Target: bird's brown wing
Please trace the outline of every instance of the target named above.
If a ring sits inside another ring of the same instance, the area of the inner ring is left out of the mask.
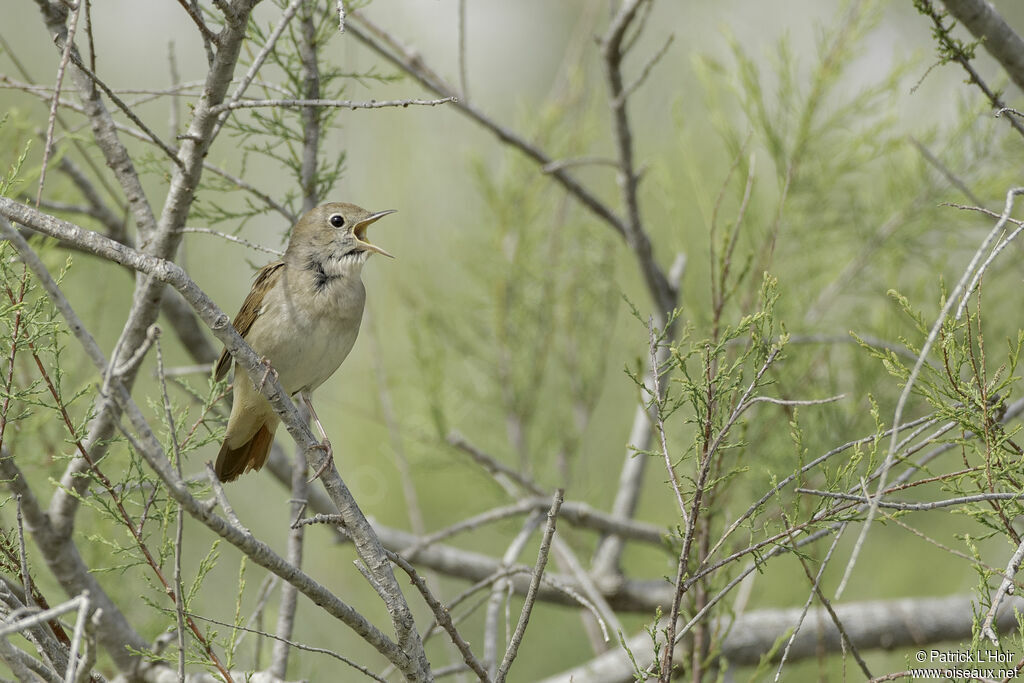
[[[237,332],[244,338],[259,315],[265,296],[275,285],[281,277],[284,261],[277,261],[264,266],[257,274],[253,286],[232,323]],[[215,379],[219,381],[225,377],[233,359],[225,347],[216,366]]]

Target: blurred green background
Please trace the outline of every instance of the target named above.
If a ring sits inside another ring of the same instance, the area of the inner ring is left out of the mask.
[[[719,200],[723,221],[735,219],[748,171],[756,179],[736,258],[767,269],[780,281],[776,318],[792,335],[832,340],[791,345],[774,381],[780,396],[808,399],[846,393],[841,404],[800,410],[807,458],[873,431],[869,394],[888,420],[900,388],[866,352],[842,340],[850,331],[895,343],[915,329],[885,293],[898,288],[930,321],[938,310],[939,283],[955,281],[991,221],[939,203],[968,201],[923,159],[912,138],[943,160],[989,208],[999,209],[1009,184],[1019,182],[1020,146],[953,65],[937,67],[929,26],[908,2],[872,3],[838,66],[820,70],[851,10],[849,3],[816,0],[769,3],[735,1],[657,2],[625,70],[634,76],[672,34],[674,40],[630,103],[644,219],[663,268],[685,253],[680,316],[696,339],[709,334],[709,226]],[[408,461],[424,524],[432,531],[506,501],[498,485],[442,440],[453,429],[512,467],[526,466],[545,487],[566,486],[567,498],[609,509],[639,392],[622,368],[637,369],[647,353],[646,333],[626,302],[646,317],[652,309],[631,254],[616,235],[556,189],[537,169],[449,106],[341,111],[321,154],[344,155],[344,175],[327,198],[399,212],[373,227],[372,238],[398,258],[372,259],[363,272],[369,301],[360,340],[342,368],[317,394],[318,411],[335,446],[338,466],[367,516],[387,525],[409,529],[409,508],[396,464],[396,447]],[[608,3],[592,0],[467,2],[466,57],[470,102],[558,157],[613,156],[604,83],[593,38],[607,25]],[[189,20],[174,2],[96,2],[91,13],[99,70],[114,89],[169,87],[168,43],[173,42],[182,81],[203,77],[206,60]],[[977,584],[971,566],[892,527],[874,530],[845,600],[966,593]],[[457,1],[377,1],[361,11],[415,48],[448,81],[458,83]],[[797,463],[786,411],[764,409],[744,426],[743,477],[723,502],[730,519]],[[233,314],[268,256],[208,235],[187,234],[178,260],[225,311]],[[89,257],[75,254],[64,290],[104,349],[111,350],[131,299],[132,279]],[[532,681],[591,657],[576,609],[539,605],[511,680]],[[307,533],[305,569],[377,623],[387,621],[383,608],[351,563],[354,553],[322,528]],[[287,490],[263,473],[244,477],[228,490],[241,520],[282,553],[289,522]],[[58,59],[33,3],[3,0],[0,33],[37,82],[51,84]],[[1019,287],[1018,248],[986,277],[986,333],[996,350],[1020,325]],[[0,133],[5,168],[45,124],[46,104],[29,95],[4,88],[0,105],[9,117]],[[747,609],[801,605],[809,588],[795,559],[785,555],[756,577]],[[208,158],[278,199],[295,183],[279,166],[241,152],[225,133]],[[296,640],[340,651],[358,661],[377,661],[370,648],[301,599]],[[229,621],[238,584],[239,556],[225,546],[199,594],[204,611]],[[680,520],[660,462],[651,464],[638,518],[671,527]],[[329,45],[332,62],[352,74],[396,73],[350,35],[335,34]],[[212,226],[273,248],[283,248],[288,224],[269,212],[247,221]],[[383,100],[425,96],[412,80],[347,79],[345,97]],[[910,517],[914,526],[963,551],[969,519],[935,511]],[[41,482],[60,473],[67,449],[58,424],[42,425],[46,456],[21,464]],[[623,567],[631,578],[674,577],[674,556],[641,548],[627,553]],[[520,526],[518,519],[455,538],[452,544],[499,556]],[[133,139],[150,199],[158,211],[166,188],[165,161]],[[144,572],[114,571],[104,578],[112,594],[160,598]],[[581,167],[576,175],[619,209],[613,169],[597,165]],[[331,661],[294,657],[289,679],[340,680]],[[96,380],[69,339],[64,364],[68,386],[87,386]],[[803,131],[807,145],[781,211],[782,167]],[[243,194],[205,187],[196,207],[242,207]],[[213,539],[202,526],[187,524],[192,573]],[[756,271],[744,282],[726,317],[738,321],[762,279]],[[132,617],[154,639],[167,617],[140,602]],[[167,132],[167,101],[140,104],[138,111],[158,132]],[[818,73],[828,83],[811,127],[800,124]],[[790,681],[837,671],[842,663],[808,663],[789,667]],[[694,437],[682,418],[668,425],[673,448],[683,455]],[[994,5],[1013,26],[1024,29],[1024,5],[1006,0]],[[158,400],[150,357],[134,394]],[[567,539],[587,559],[596,538],[565,526]],[[903,669],[903,655],[870,654],[868,661],[882,670]],[[250,608],[263,573],[247,568],[243,612]],[[999,538],[981,546],[992,564],[1003,564],[1008,545]],[[100,544],[85,544],[96,568],[119,564]],[[193,361],[165,334],[167,364],[186,365]],[[981,54],[977,67],[996,86],[1006,85],[995,64]],[[255,14],[263,27],[274,25],[281,9],[267,1]],[[196,473],[216,451],[214,444],[191,454],[188,469]],[[758,112],[750,69],[757,71],[768,111]],[[99,534],[116,533],[98,515],[80,525]],[[71,190],[55,173],[46,190],[59,199]],[[622,619],[631,634],[654,616],[639,613]],[[483,621],[478,613],[463,628],[474,642]],[[451,596],[465,584],[441,578],[442,595]],[[195,420],[195,408],[180,390],[173,398]],[[396,430],[389,430],[381,393],[393,406]],[[17,76],[9,55],[1,54],[0,73]],[[449,657],[436,642],[429,650],[439,666]],[[27,430],[12,437],[21,446],[40,437]],[[62,265],[66,254],[48,247],[49,264]],[[774,251],[767,260],[762,246],[777,228]],[[204,393],[206,378],[197,374],[186,380]],[[250,667],[254,638],[239,653]],[[39,163],[41,145],[35,141],[28,166]],[[273,600],[263,626],[275,623]],[[772,151],[774,134],[787,152]],[[521,559],[532,563],[535,542]]]

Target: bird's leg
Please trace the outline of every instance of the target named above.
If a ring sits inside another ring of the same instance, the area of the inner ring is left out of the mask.
[[[333,464],[333,448],[320,421],[312,404],[311,398],[304,390],[301,394],[304,402],[308,410],[322,437],[322,442],[317,446],[325,451],[326,457],[321,465],[310,479],[309,484],[321,476],[326,469]]]
[[[305,404],[310,413],[311,416],[318,429],[323,441],[329,443],[326,433],[316,413],[309,396],[304,392],[302,392],[302,397]]]

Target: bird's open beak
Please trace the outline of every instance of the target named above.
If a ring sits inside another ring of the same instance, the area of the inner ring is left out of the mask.
[[[379,247],[370,243],[366,237],[367,228],[372,224],[381,218],[389,214],[396,213],[396,210],[385,210],[373,214],[357,223],[353,229],[353,233],[356,238],[364,250],[377,253],[387,257],[394,258],[391,254]]]

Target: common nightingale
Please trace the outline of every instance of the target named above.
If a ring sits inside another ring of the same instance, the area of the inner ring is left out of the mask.
[[[372,213],[350,203],[327,203],[304,214],[294,228],[283,259],[262,267],[232,324],[241,336],[270,363],[282,386],[291,396],[300,393],[321,432],[327,452],[331,456],[331,446],[311,404],[310,394],[337,370],[352,348],[358,333],[365,304],[365,289],[361,279],[361,270],[371,253],[392,256],[366,239],[367,227],[393,210]],[[280,419],[254,383],[241,373],[235,373],[232,408],[224,440],[214,468],[220,480],[228,483],[249,470],[258,470],[264,465]],[[216,366],[215,377],[222,380],[233,360],[225,348]]]

